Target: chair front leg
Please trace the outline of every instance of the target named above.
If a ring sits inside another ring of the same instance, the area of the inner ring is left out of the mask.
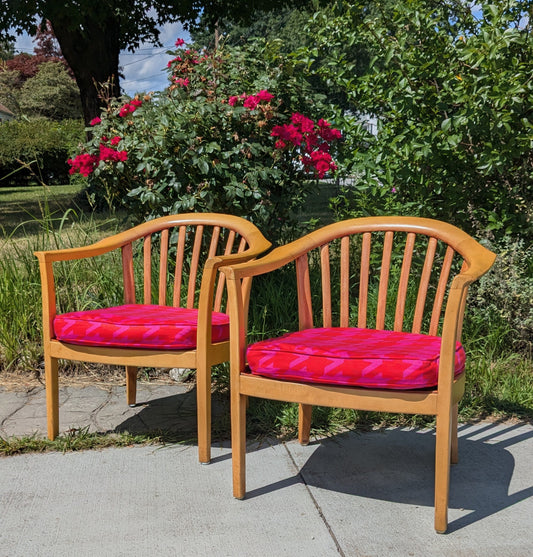
[[[47,415],[47,430],[49,440],[54,440],[59,433],[59,399],[58,376],[58,360],[47,355],[45,355],[45,383],[46,393]]]
[[[298,438],[300,445],[308,445],[310,440],[310,433],[312,417],[312,405],[299,404]]]
[[[125,366],[126,376],[126,390],[127,404],[130,406],[134,406],[136,403],[137,377],[138,368],[134,366]]]
[[[198,440],[199,462],[203,464],[208,464],[211,459],[211,367],[204,361],[200,361],[196,371],[197,399],[197,430]]]
[[[245,468],[246,446],[246,409],[248,397],[236,392],[232,392],[231,397],[231,426],[232,448],[233,486],[233,496],[238,499],[244,499],[246,491],[246,472]]]
[[[437,533],[446,533],[448,522],[448,510],[449,492],[451,449],[452,409],[437,414],[436,429],[436,445],[435,468],[435,529]]]

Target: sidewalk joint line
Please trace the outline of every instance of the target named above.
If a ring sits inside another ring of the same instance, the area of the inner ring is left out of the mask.
[[[315,507],[317,511],[336,547],[338,552],[342,557],[347,557],[343,550],[331,526],[327,520],[321,508],[313,494],[310,488],[294,459],[285,442],[282,443],[294,467]]]

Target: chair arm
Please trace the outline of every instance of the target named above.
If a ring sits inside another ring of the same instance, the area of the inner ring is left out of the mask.
[[[106,238],[87,246],[34,252],[35,256],[44,263],[48,262],[65,261],[88,258],[104,254],[119,248],[138,238],[140,236],[131,234],[127,231]]]
[[[237,280],[260,275],[276,270],[293,261],[313,247],[306,244],[302,245],[301,239],[286,245],[278,247],[268,254],[260,258],[241,263],[237,263],[221,267],[220,271],[224,273],[228,279],[233,279]]]

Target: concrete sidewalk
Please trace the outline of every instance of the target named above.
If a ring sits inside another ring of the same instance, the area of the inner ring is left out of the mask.
[[[205,466],[197,464],[197,448],[192,442],[72,453],[33,454],[0,458],[0,557],[33,556],[206,556],[259,557],[268,556],[432,556],[529,557],[533,551],[533,426],[527,423],[482,423],[460,426],[460,463],[452,468],[449,532],[445,536],[433,533],[433,478],[434,434],[427,430],[398,429],[367,433],[346,433],[302,447],[295,442],[281,443],[274,441],[251,444],[247,458],[247,498],[240,502],[231,497],[231,452],[228,442],[214,444],[212,464]],[[140,385],[139,400],[146,403],[130,410],[125,403],[124,387],[69,387],[61,390],[61,430],[88,425],[98,431],[119,430],[173,429],[185,438],[189,427],[194,427],[194,391],[185,385]],[[46,425],[43,387],[35,387],[26,392],[0,389],[0,436],[43,434]]]

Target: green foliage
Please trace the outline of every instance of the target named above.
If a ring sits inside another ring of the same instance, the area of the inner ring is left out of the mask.
[[[202,16],[189,32],[196,44],[203,46],[213,46],[216,36],[221,37],[225,45],[237,46],[258,38],[263,38],[269,41],[280,40],[282,44],[282,51],[286,54],[292,53],[312,39],[305,29],[305,25],[312,15],[308,8],[296,8],[292,6],[273,11],[255,11],[252,15],[251,21],[238,23],[223,17],[217,24],[217,33],[212,32],[206,24]]]
[[[528,245],[522,240],[513,241],[507,238],[496,244],[489,243],[488,247],[497,253],[498,257],[492,269],[472,286],[469,305],[470,311],[466,323],[467,327],[466,334],[477,339],[491,339],[489,344],[497,346],[500,353],[519,352],[529,356],[533,355],[533,245]]]
[[[93,138],[72,162],[73,170],[89,176],[91,194],[95,200],[105,199],[111,207],[124,206],[135,220],[186,211],[214,211],[241,215],[255,222],[269,239],[274,241],[287,236],[297,223],[296,216],[317,175],[312,165],[305,165],[311,144],[291,144],[287,140],[284,148],[272,134],[275,126],[290,124],[292,112],[302,113],[315,119],[325,116],[320,109],[319,98],[311,93],[298,64],[278,52],[276,45],[258,41],[244,48],[231,47],[200,53],[179,48],[169,66],[171,84],[168,89],[153,96],[138,97],[124,104],[111,102],[99,121],[92,127]],[[326,138],[326,123],[315,123],[322,156],[331,156],[325,151],[335,140]],[[252,106],[247,103],[257,95],[263,99]]]
[[[327,62],[316,66],[317,73],[330,84],[346,94],[351,104],[351,111],[343,126],[350,148],[345,167],[354,179],[338,202],[341,215],[387,212],[409,213],[441,218],[474,232],[489,229],[499,238],[508,233],[532,239],[533,157],[532,82],[533,37],[521,18],[531,7],[531,3],[502,0],[481,4],[475,16],[464,2],[428,2],[424,0],[406,0],[399,3],[379,1],[371,11],[364,9],[364,2],[340,2],[315,16],[311,26],[317,44],[308,52],[310,61],[326,58]],[[359,77],[349,58],[352,50],[363,46],[373,55],[368,71]],[[359,121],[363,115],[376,116],[378,126],[377,135],[363,134]]]
[[[14,120],[0,124],[0,187],[11,185],[24,184],[36,180],[46,183],[68,183],[68,166],[66,162],[69,153],[83,140],[84,132],[83,124],[78,120],[64,120],[60,122],[55,122],[42,118],[30,120]]]
[[[7,60],[12,59],[14,55],[14,44],[12,41],[4,40],[0,40],[0,60],[4,61]]]
[[[10,110],[15,114],[18,114],[20,110],[18,99],[18,83],[19,75],[17,71],[3,70],[5,71],[0,71],[0,103]]]
[[[53,120],[74,119],[81,117],[81,106],[79,92],[75,82],[69,75],[63,64],[59,62],[46,62],[40,65],[36,75],[26,81],[20,91],[18,98],[21,113],[31,117],[45,117]]]

